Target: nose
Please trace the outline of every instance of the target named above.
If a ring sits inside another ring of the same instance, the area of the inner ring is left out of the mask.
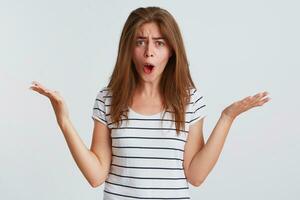
[[[148,57],[153,57],[154,55],[153,48],[150,42],[149,42],[146,48],[145,52],[145,56]]]
[[[146,57],[153,57],[153,54],[150,54],[146,53]]]

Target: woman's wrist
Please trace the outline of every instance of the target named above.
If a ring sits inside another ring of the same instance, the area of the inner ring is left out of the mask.
[[[68,116],[64,116],[57,119],[58,124],[62,130],[66,127],[69,122],[70,124],[70,120]]]
[[[221,114],[221,118],[228,121],[233,122],[235,118],[236,117],[233,117],[227,114],[223,111]]]

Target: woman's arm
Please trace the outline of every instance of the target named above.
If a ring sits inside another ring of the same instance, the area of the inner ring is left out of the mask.
[[[71,122],[69,116],[68,112],[67,107],[63,99],[57,91],[52,91],[46,88],[38,82],[33,82],[34,85],[29,88],[49,98],[56,115],[56,119],[66,141],[70,151],[77,165],[91,186],[95,187],[101,185],[105,180],[109,171],[111,160],[111,148],[110,133],[108,127],[101,123],[95,121],[94,125],[93,138],[91,150],[88,149],[79,136]]]
[[[66,141],[70,151],[78,167],[81,171],[84,176],[92,187],[96,187],[102,184],[106,179],[109,172],[111,161],[111,150],[110,133],[108,128],[100,122],[94,121],[93,142],[92,140],[91,150],[88,149],[79,136],[76,131],[69,119],[66,119],[58,123]]]
[[[189,166],[188,172],[190,180],[188,180],[194,184],[192,185],[199,186],[203,182],[210,172],[216,163],[219,157],[223,147],[226,138],[230,128],[235,118],[242,113],[252,108],[257,106],[261,106],[265,103],[271,99],[269,98],[262,99],[269,93],[265,92],[263,93],[259,93],[253,96],[246,97],[242,100],[235,102],[226,108],[222,113],[207,142],[201,149],[200,151],[196,153],[191,162]]]
[[[199,152],[197,152],[193,158],[189,167],[189,181],[195,186],[200,186],[201,184],[208,175],[216,163],[222,150],[226,137],[233,122],[234,121],[223,114],[222,114],[217,123],[206,143],[201,149]]]

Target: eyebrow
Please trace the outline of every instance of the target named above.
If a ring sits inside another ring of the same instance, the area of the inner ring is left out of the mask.
[[[163,37],[152,37],[152,39],[157,40],[161,40],[159,39],[165,40],[165,38]],[[148,37],[138,36],[137,39],[145,39]]]

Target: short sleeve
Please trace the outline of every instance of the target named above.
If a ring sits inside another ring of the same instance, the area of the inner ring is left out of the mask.
[[[199,90],[195,89],[194,90],[191,95],[190,115],[190,124],[188,125],[191,125],[195,123],[199,120],[207,116],[207,108],[205,98],[201,92]]]
[[[98,93],[94,102],[94,104],[92,114],[92,119],[98,120],[106,125],[107,125],[106,108],[105,103],[105,99],[106,93],[103,87]]]

